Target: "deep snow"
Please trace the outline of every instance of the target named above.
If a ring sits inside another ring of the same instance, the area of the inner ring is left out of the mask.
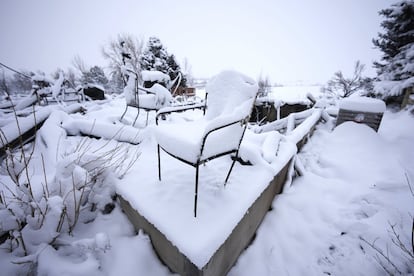
[[[372,243],[381,250],[388,251],[390,258],[401,270],[403,274],[413,273],[403,252],[392,243],[391,225],[394,225],[405,245],[409,246],[414,205],[414,197],[410,192],[407,181],[414,187],[414,118],[411,112],[405,111],[395,113],[387,110],[378,133],[365,126],[352,123],[345,123],[332,130],[332,123],[319,125],[308,143],[297,156],[304,168],[304,175],[295,178],[291,186],[274,200],[273,209],[266,216],[252,244],[241,256],[229,275],[378,275],[385,274],[379,263],[387,263],[367,243]],[[136,234],[117,204],[115,208],[109,215],[98,212],[94,221],[87,223],[79,223],[72,236],[63,235],[59,241],[61,245],[59,249],[44,245],[39,245],[37,275],[170,275],[169,271],[157,258],[146,235],[142,233]],[[155,164],[156,154],[148,154],[154,144],[150,128],[137,130],[137,136],[142,143],[137,146],[113,141],[109,143],[101,139],[60,136],[51,130],[56,124],[48,125],[46,120],[43,136],[55,141],[54,148],[39,147],[37,155],[40,151],[51,158],[69,152],[81,142],[87,141],[90,150],[121,145],[129,150],[124,156],[128,161],[137,155],[131,152],[139,152],[138,160],[122,179],[110,178],[120,184],[124,181],[139,182],[148,177],[156,177]],[[87,115],[71,114],[71,119],[95,121],[103,129],[101,122],[118,128],[121,124],[118,120],[123,111],[125,99],[119,98],[102,104],[89,104]],[[10,254],[3,244],[0,248],[1,275],[27,274],[30,264],[14,264],[19,258]],[[179,170],[166,157],[165,168],[169,168],[171,185],[179,185],[179,178],[187,174],[186,170]],[[169,120],[186,120],[199,116],[201,112],[192,111],[182,114],[173,114]],[[47,160],[47,172],[50,178],[59,173],[53,160]],[[217,184],[202,192],[214,194],[222,190]],[[134,111],[129,111],[123,123],[130,124],[135,116]],[[145,125],[145,114],[141,114],[137,126],[141,128]],[[207,166],[211,178],[220,167]],[[33,170],[35,180],[41,178],[42,170]],[[0,181],[8,183],[3,171]],[[55,121],[63,120],[54,114]],[[192,195],[187,194],[191,205]],[[192,215],[190,206],[188,216]]]

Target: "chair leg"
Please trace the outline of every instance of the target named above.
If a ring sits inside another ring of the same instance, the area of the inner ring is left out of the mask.
[[[235,159],[234,157],[230,168],[226,178],[225,181],[224,186],[226,185],[230,175],[235,164],[237,158],[237,154]]]
[[[137,114],[132,125],[133,126],[135,126],[135,124],[139,116],[140,110],[141,109],[137,108]]]
[[[161,170],[160,155],[160,147],[161,146],[157,145],[158,161],[158,171],[159,181],[161,181]]]
[[[195,185],[195,189],[194,204],[194,217],[198,216],[197,215],[197,205],[198,191],[198,187],[199,171],[199,164],[197,164],[196,167]]]
[[[120,119],[121,122],[126,113],[128,108],[128,106],[127,104],[125,110]]]
[[[146,113],[146,126],[148,126],[148,122],[149,112],[148,110]]]

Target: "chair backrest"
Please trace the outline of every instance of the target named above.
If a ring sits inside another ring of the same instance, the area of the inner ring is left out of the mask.
[[[258,90],[258,86],[254,80],[236,71],[223,71],[211,79],[206,86],[206,91],[208,94],[206,118],[210,120],[223,115],[229,115],[235,112],[238,112],[246,116],[250,113],[254,101]]]
[[[133,72],[127,71],[124,74],[128,76],[128,79],[126,85],[123,90],[127,105],[131,105],[135,103],[136,99],[136,89],[137,77]]]
[[[144,88],[138,85],[137,75],[131,71],[127,71],[128,76],[128,80],[126,85],[124,88],[124,93],[127,104],[128,105],[140,108],[157,110],[162,107],[169,106],[172,100],[171,94],[166,88],[156,82],[152,87],[148,88]]]
[[[234,71],[224,71],[213,78],[205,88],[208,94],[206,115],[206,119],[210,121],[209,125],[209,129],[216,128],[236,120],[241,120],[249,116],[255,100],[258,89],[256,82],[250,78]],[[245,127],[240,124],[235,124],[225,127],[211,133],[205,142],[201,159],[208,159],[216,155],[231,151],[237,151],[244,133]]]

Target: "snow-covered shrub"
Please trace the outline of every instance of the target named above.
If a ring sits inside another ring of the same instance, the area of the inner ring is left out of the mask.
[[[52,114],[37,133],[37,141],[23,146],[23,141],[16,150],[9,150],[0,166],[0,247],[9,250],[17,259],[17,263],[29,262],[36,263],[38,255],[47,247],[59,248],[61,242],[59,238],[63,235],[71,235],[79,223],[87,223],[93,221],[99,213],[110,213],[114,207],[115,190],[113,184],[117,178],[122,176],[130,166],[125,160],[130,153],[127,147],[119,146],[112,146],[105,150],[105,145],[98,149],[91,151],[90,138],[83,138],[78,145],[66,153],[58,153],[59,141],[66,139],[66,132],[59,126],[66,120],[71,120],[65,112],[57,112]],[[100,241],[106,239],[98,237]]]

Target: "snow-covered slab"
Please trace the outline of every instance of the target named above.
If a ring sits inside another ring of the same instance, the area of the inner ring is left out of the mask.
[[[141,72],[143,81],[149,81],[153,82],[155,81],[166,82],[170,81],[170,77],[166,74],[160,71],[152,71],[144,70]]]
[[[372,128],[376,131],[378,130],[386,107],[384,102],[382,100],[365,97],[352,97],[343,99],[339,103],[339,111],[336,124],[337,126],[347,121],[353,121],[353,122],[365,124]]]
[[[253,155],[261,150],[254,150],[253,140],[245,144],[242,155],[250,157],[254,161],[252,166],[246,166],[236,165],[226,187],[223,186],[227,171],[231,163],[230,158],[224,157],[210,162],[200,168],[200,179],[198,195],[198,214],[196,219],[193,215],[195,169],[165,154],[161,154],[162,162],[163,181],[159,182],[157,174],[156,143],[148,140],[133,172],[129,173],[117,187],[118,194],[142,217],[152,225],[184,256],[199,270],[208,269],[214,271],[209,264],[213,257],[218,263],[229,261],[216,255],[224,256],[233,255],[233,252],[222,252],[233,248],[220,249],[233,234],[241,221],[251,212],[251,208],[273,181],[278,174],[285,168],[296,152],[296,148],[294,144],[283,139],[279,145],[277,156],[270,162]],[[234,261],[227,265],[229,270],[239,254],[249,242],[261,220],[261,218],[255,227],[248,227],[239,234],[246,238],[246,244],[236,254]],[[256,140],[264,140],[263,136],[257,135]],[[243,241],[235,240],[235,244],[240,243],[239,248]],[[220,267],[226,267],[226,263],[221,263]],[[265,215],[267,208],[261,215]]]
[[[315,98],[318,98],[321,93],[320,90],[320,86],[314,85],[316,86],[285,86],[273,87],[271,92],[268,97],[269,99],[273,99],[274,101],[281,102],[281,105],[288,104],[302,104],[307,105],[312,104],[307,95],[311,95]]]
[[[377,113],[382,113],[386,110],[386,106],[383,100],[365,97],[350,97],[348,98],[342,99],[339,103],[339,108],[342,109],[354,111],[366,112]]]

